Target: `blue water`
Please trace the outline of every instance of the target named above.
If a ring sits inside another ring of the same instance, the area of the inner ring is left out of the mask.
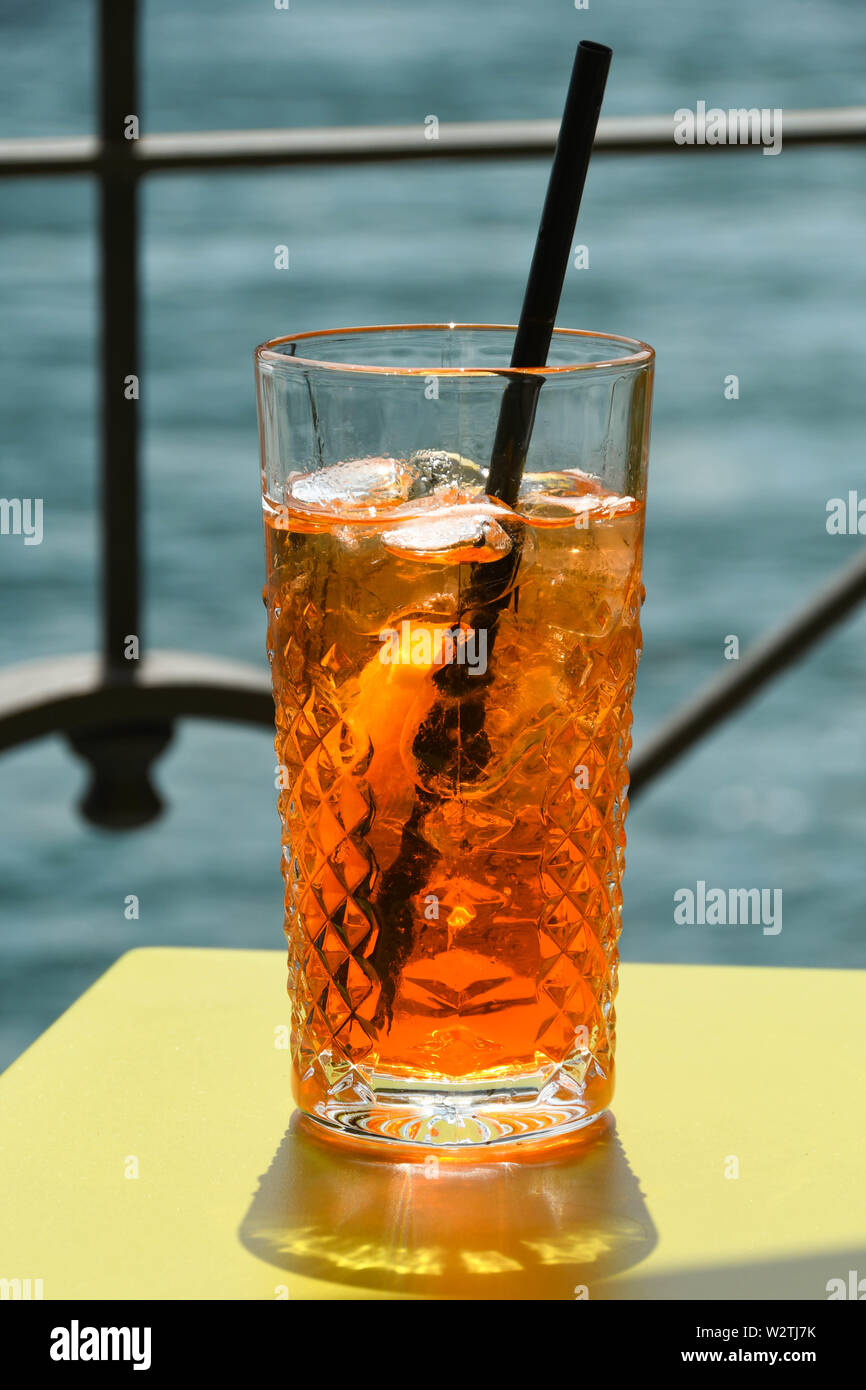
[[[736,633],[743,647],[788,614],[864,543],[825,532],[826,500],[866,486],[863,435],[864,150],[853,148],[595,161],[578,238],[590,247],[590,269],[568,273],[559,322],[642,337],[658,349],[646,564],[645,650],[636,705],[637,740],[723,666],[724,637]],[[196,649],[265,665],[261,543],[251,347],[268,335],[350,323],[424,320],[507,321],[516,316],[547,172],[544,164],[422,165],[155,177],[144,192],[145,359],[142,374],[148,577],[146,637],[153,646]],[[610,114],[669,111],[696,103],[789,108],[862,103],[866,24],[860,0],[731,0],[723,6],[686,0],[593,0],[587,13],[556,2],[292,0],[288,14],[257,0],[144,0],[142,128],[152,130],[386,123],[557,116],[576,38],[610,41],[616,53],[605,109]],[[850,966],[864,963],[866,613],[859,615],[661,781],[633,808],[622,951],[630,959]],[[23,748],[0,759],[2,930],[0,934],[0,1061],[9,1061],[123,951],[145,944],[279,945],[281,916],[272,750],[264,731],[186,724],[158,769],[169,812],[152,828],[116,838],[88,827],[74,811],[84,772],[59,740]],[[94,195],[86,180],[6,184],[0,210],[0,495],[45,498],[44,544],[0,537],[0,664],[93,648],[97,633]],[[54,0],[27,6],[0,0],[0,137],[87,132],[93,128],[91,5]],[[783,931],[673,925],[673,893],[701,879],[711,886],[783,889]],[[273,269],[275,244],[290,246],[291,271]],[[140,920],[124,920],[124,897],[140,895]],[[740,400],[723,399],[727,374],[739,375]]]

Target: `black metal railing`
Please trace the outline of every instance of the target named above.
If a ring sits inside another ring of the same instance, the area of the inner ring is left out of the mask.
[[[175,720],[189,716],[273,726],[273,709],[268,672],[204,655],[140,650],[138,661],[126,661],[123,648],[131,633],[140,638],[139,402],[123,390],[124,380],[139,373],[139,224],[136,189],[142,176],[174,171],[450,159],[535,158],[553,153],[558,126],[554,120],[442,123],[436,140],[426,139],[423,126],[213,132],[127,136],[127,118],[137,113],[137,0],[99,0],[99,117],[97,137],[0,140],[0,177],[93,175],[99,183],[102,610],[101,658],[89,655],[22,663],[0,673],[0,750],[54,733],[64,734],[93,771],[82,810],[96,824],[117,828],[142,824],[157,815],[161,805],[150,781],[150,766],[168,742]],[[823,636],[866,597],[866,558],[863,554],[785,626],[763,640],[636,751],[631,764],[631,798]],[[655,117],[610,117],[600,120],[595,146],[599,155],[677,154],[747,150],[748,145],[676,145],[673,114]],[[784,112],[785,145],[866,143],[866,107]]]

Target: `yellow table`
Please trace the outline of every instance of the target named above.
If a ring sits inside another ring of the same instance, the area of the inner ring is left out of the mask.
[[[283,955],[277,951],[150,949],[127,953],[0,1078],[2,1120],[0,1278],[43,1279],[44,1298],[321,1299],[400,1297],[591,1299],[826,1298],[827,1280],[866,1274],[866,1204],[862,1175],[862,1071],[866,1045],[866,975],[852,972],[626,965],[623,970],[615,1131],[554,1161],[430,1165],[370,1160],[313,1142],[290,1121]]]

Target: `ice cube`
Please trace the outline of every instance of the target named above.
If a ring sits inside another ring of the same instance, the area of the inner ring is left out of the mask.
[[[597,476],[576,468],[523,475],[520,487],[520,497],[532,497],[539,494],[546,495],[568,495],[599,494],[604,490],[601,479]]]
[[[416,450],[410,457],[407,464],[414,474],[409,496],[415,498],[431,495],[441,496],[444,502],[466,501],[483,491],[484,476],[479,465],[472,460],[456,453],[433,449]]]
[[[578,519],[575,524],[579,524],[581,514],[589,515],[590,519],[610,519],[616,516],[633,511],[637,505],[635,499],[629,495],[621,496],[611,493],[598,497],[584,497],[572,499],[572,508]]]
[[[635,508],[634,498],[620,497],[605,489],[600,479],[577,469],[528,475],[522,482],[518,505],[519,513],[536,525],[559,525],[572,520],[577,527],[587,526],[590,521],[606,520]]]
[[[528,519],[537,524],[559,524],[570,519],[576,504],[583,506],[596,500],[602,489],[601,481],[595,476],[574,469],[526,475],[522,480],[519,493],[518,510]]]
[[[486,563],[503,558],[512,548],[512,540],[500,521],[510,519],[513,525],[516,520],[512,511],[492,501],[488,504],[466,504],[454,507],[432,507],[421,514],[383,532],[382,540],[386,550],[396,556],[435,564]]]
[[[389,508],[406,500],[409,496],[414,474],[405,461],[386,457],[368,457],[336,464],[305,474],[292,476],[287,487],[287,502],[291,505],[359,516],[375,516],[380,508]]]

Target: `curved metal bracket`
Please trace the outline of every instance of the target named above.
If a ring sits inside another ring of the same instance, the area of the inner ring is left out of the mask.
[[[156,650],[136,662],[134,683],[106,682],[101,661],[96,655],[77,655],[23,663],[0,672],[0,751],[54,734],[73,735],[96,729],[103,731],[136,726],[149,728],[170,726],[177,718],[192,717],[253,724],[273,729],[274,711],[268,672],[249,665],[191,653]]]
[[[273,706],[268,675],[250,666],[187,653],[156,652],[142,659],[135,668],[135,681],[104,681],[102,664],[96,656],[81,655],[22,664],[0,674],[0,751],[52,734],[62,734],[90,768],[91,779],[79,809],[89,822],[106,829],[133,829],[149,823],[160,816],[164,804],[151,779],[151,767],[170,742],[176,717],[197,717],[245,722],[273,728]]]

